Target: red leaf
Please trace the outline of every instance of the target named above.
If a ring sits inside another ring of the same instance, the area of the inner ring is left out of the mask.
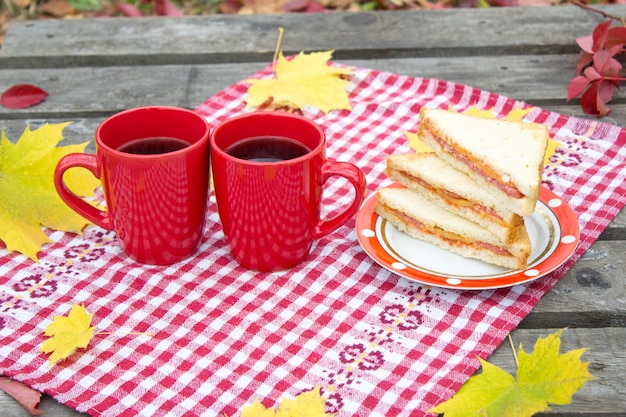
[[[596,81],[602,78],[602,76],[597,70],[594,65],[590,67],[586,68],[583,73],[585,77],[589,79],[591,82]]]
[[[598,96],[599,102],[604,103],[610,102],[613,98],[614,91],[616,87],[612,83],[608,81],[601,81],[599,85],[598,92]]]
[[[585,113],[595,115],[599,115],[598,106],[598,97],[597,93],[598,89],[598,83],[591,83],[589,87],[583,94],[581,98],[581,107]]]
[[[585,89],[589,85],[590,81],[587,77],[582,76],[578,76],[570,81],[567,91],[568,92],[567,101],[568,101],[580,95]]]
[[[242,7],[241,3],[236,0],[225,0],[221,2],[220,1],[218,8],[221,13],[226,14],[237,14]]]
[[[323,13],[327,11],[324,5],[321,4],[316,1],[310,1],[307,6],[305,10],[306,13]]]
[[[614,27],[608,30],[605,37],[604,41],[601,48],[609,48],[616,45],[623,46],[626,42],[626,27],[620,27]]]
[[[613,99],[614,90],[619,88],[622,81],[626,81],[622,74],[622,63],[615,57],[625,52],[626,38],[626,27],[610,27],[614,19],[610,19],[597,25],[594,30],[590,40],[589,36],[578,38],[577,42],[582,51],[577,64],[576,77],[570,81],[567,91],[567,101],[581,94],[581,107],[585,113],[601,116],[609,114],[611,110],[605,105]]]
[[[595,54],[593,60],[595,69],[604,76],[615,77],[620,77],[621,73],[622,66],[618,61],[613,58],[613,55],[610,50],[601,50]]]
[[[576,73],[580,75],[584,68],[591,64],[593,61],[593,54],[585,52],[586,51],[581,51],[579,58],[579,61],[577,65],[577,69]]]
[[[18,109],[30,107],[43,101],[48,96],[47,92],[36,86],[28,84],[21,84],[19,85],[15,85],[6,90],[0,97],[0,105],[12,109]]]
[[[285,12],[291,12],[302,11],[308,6],[309,0],[290,0],[282,5],[281,9]]]
[[[597,108],[598,112],[597,113],[599,117],[603,117],[607,115],[611,112],[611,109],[610,108],[606,106],[604,102],[600,100],[598,100],[597,104]]]
[[[602,68],[619,53],[622,51],[622,45],[617,45],[619,46],[614,46],[610,48],[607,48],[597,51],[593,56],[594,65],[597,67]]]
[[[168,0],[154,0],[155,6],[155,11],[157,15],[162,16],[181,16],[184,14],[178,10],[173,3]]]
[[[124,15],[130,17],[142,17],[145,15],[136,7],[128,3],[121,3],[116,6],[119,11]]]
[[[606,80],[618,87],[623,79],[621,76],[622,66],[617,60],[611,58],[606,64],[603,69],[602,74],[604,78],[608,78],[610,80]]]
[[[597,51],[601,49],[606,37],[607,32],[612,23],[613,19],[607,21],[599,24],[594,28],[592,35],[594,42],[593,47],[593,51]]]
[[[593,46],[594,42],[592,36],[585,36],[576,39],[577,44],[578,44],[583,51],[589,54],[593,54]]]
[[[610,83],[592,82],[587,90],[583,94],[581,98],[581,107],[585,113],[595,115],[602,117],[608,115],[611,111],[605,104],[613,98],[613,87]]]
[[[594,68],[601,74],[600,77],[604,81],[612,83],[615,87],[619,87],[620,83],[624,80],[621,76],[622,66],[617,60],[612,57],[614,55],[614,51],[604,49],[598,52],[594,56]],[[585,69],[585,74],[588,78],[592,79]]]
[[[33,416],[43,414],[43,411],[36,408],[41,398],[41,393],[31,388],[24,384],[6,377],[0,377],[0,388],[12,397]]]

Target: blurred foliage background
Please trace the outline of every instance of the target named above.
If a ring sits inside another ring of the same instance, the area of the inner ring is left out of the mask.
[[[459,7],[511,7],[558,6],[574,2],[590,5],[613,3],[626,3],[626,0],[3,0],[0,4],[0,48],[10,22],[19,19],[73,19],[91,17],[126,16],[130,17],[223,14],[299,13],[317,13],[343,11],[398,10],[421,9],[428,10]]]

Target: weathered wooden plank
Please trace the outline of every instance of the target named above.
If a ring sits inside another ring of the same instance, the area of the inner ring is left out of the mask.
[[[626,327],[626,282],[625,278],[626,268],[626,240],[624,241],[596,241],[590,248],[555,286],[551,291],[544,295],[541,301],[525,319],[520,324],[520,328],[589,327],[601,328],[606,327]]]
[[[18,83],[34,83],[50,93],[44,102],[26,109],[11,110],[0,107],[0,120],[29,117],[50,117],[103,116],[126,108],[152,104],[164,104],[193,107],[235,82],[245,79],[267,65],[263,62],[248,63],[201,65],[180,65],[129,67],[26,69],[0,69],[0,91]],[[392,60],[345,60],[337,61],[349,65],[415,77],[436,78],[459,83],[500,94],[544,108],[582,117],[590,117],[583,113],[577,101],[566,103],[567,86],[575,71],[577,54],[563,55],[520,55],[503,57],[416,58]],[[619,91],[611,106],[613,113],[603,120],[626,123],[626,94],[621,99]]]
[[[587,383],[579,392],[574,395],[572,403],[567,405],[554,406],[552,412],[539,414],[536,416],[569,417],[582,415],[586,416],[623,417],[626,409],[626,386],[624,382],[624,371],[626,367],[626,328],[604,328],[600,329],[570,328],[562,333],[562,339],[561,352],[582,348],[587,348],[581,359],[589,364],[589,371],[597,378]],[[539,337],[545,337],[559,329],[544,328],[535,330],[521,329],[514,330],[511,334],[516,350],[522,344],[526,352],[531,352],[534,348],[534,344]],[[515,364],[510,344],[506,341],[488,358],[489,362],[501,367],[514,375],[515,371]]]
[[[178,63],[195,64],[225,62],[268,61],[272,56],[279,26],[284,27],[286,35],[283,41],[283,51],[288,52],[335,49],[337,59],[365,59],[405,57],[499,55],[515,53],[574,53],[579,51],[574,38],[588,34],[603,18],[599,15],[572,6],[555,8],[501,8],[461,10],[377,12],[373,13],[335,13],[321,14],[182,17],[177,19],[147,18],[134,20],[132,25],[126,18],[25,22],[11,23],[2,51],[3,67],[26,68],[32,65],[61,67],[81,65],[149,65]],[[610,13],[626,15],[626,6],[604,6]]]
[[[107,67],[93,68],[0,70],[0,88],[20,83],[33,83],[50,93],[45,101],[29,109],[11,110],[0,108],[0,120],[18,117],[43,117],[47,118],[105,116],[124,109],[138,106],[164,104],[185,107],[194,107],[229,85],[263,68],[264,64],[226,64],[222,65],[192,66]]]

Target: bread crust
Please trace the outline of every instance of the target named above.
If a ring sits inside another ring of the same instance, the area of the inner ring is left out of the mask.
[[[478,237],[457,235],[458,239],[453,235],[463,232],[461,230],[466,227],[468,232],[474,234],[480,226],[471,227],[469,220],[463,219],[444,209],[441,215],[445,218],[455,222],[459,222],[459,227],[452,233],[448,225],[438,224],[437,216],[430,216],[429,218],[419,217],[419,212],[440,208],[426,200],[420,195],[410,190],[401,188],[383,188],[378,191],[378,201],[374,211],[395,226],[401,231],[413,237],[466,257],[477,259],[488,263],[516,270],[525,269],[531,252],[530,240],[523,224],[515,228],[513,241],[507,245],[498,244],[483,233]],[[418,208],[411,210],[409,206]]]
[[[543,162],[549,136],[546,127],[536,123],[512,122],[480,118],[445,110],[422,108],[420,112],[420,123],[417,134],[441,159],[470,176],[509,209],[522,216],[530,215],[534,212],[539,195],[539,191],[543,169]]]
[[[479,224],[487,229],[499,238],[503,244],[512,242],[514,228],[523,222],[523,217],[501,206],[496,199],[484,191],[484,187],[477,183],[466,174],[452,167],[440,159],[433,153],[408,154],[392,155],[387,158],[387,165],[386,174],[396,181],[442,207]]]

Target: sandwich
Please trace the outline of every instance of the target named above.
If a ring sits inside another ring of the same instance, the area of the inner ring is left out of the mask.
[[[495,265],[514,270],[525,269],[531,252],[531,243],[527,232],[523,223],[515,227],[509,243],[504,244],[493,234],[486,229],[475,223],[448,210],[442,208],[420,194],[406,188],[382,188],[377,191],[378,200],[375,209],[377,214],[391,223],[399,230],[408,235],[465,257],[476,259]]]
[[[538,123],[517,122],[482,118],[446,110],[421,108],[420,123],[417,133],[420,139],[434,151],[442,160],[468,175],[499,201],[501,205],[521,216],[531,215],[534,211],[539,197],[540,185],[543,171],[544,157],[549,137],[548,128]]]
[[[387,176],[436,204],[476,223],[490,231],[504,243],[511,242],[516,232],[516,227],[523,223],[523,217],[500,205],[495,197],[486,192],[484,188],[466,174],[446,163],[432,152],[390,155],[387,159]]]

